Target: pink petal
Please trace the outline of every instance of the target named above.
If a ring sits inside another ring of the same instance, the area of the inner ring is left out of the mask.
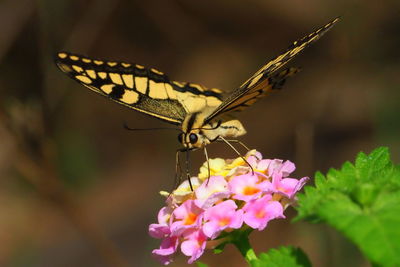
[[[293,198],[296,193],[300,190],[309,179],[308,177],[304,177],[299,180],[298,179],[290,178],[283,178],[282,180],[282,177],[278,175],[274,175],[273,180],[273,185],[275,189],[275,192],[279,193],[289,198]]]
[[[236,203],[232,200],[227,200],[225,201],[220,203],[206,210],[204,214],[204,218],[206,221],[215,218],[219,218],[220,216],[230,212],[231,211],[235,211],[235,210],[237,207]]]
[[[160,224],[150,224],[149,229],[149,235],[153,237],[154,238],[161,239],[159,238],[164,238],[170,234],[171,232],[169,226],[164,225]]]
[[[170,264],[173,260],[173,256],[176,251],[178,244],[178,240],[175,236],[175,238],[165,238],[161,244],[160,249],[156,249],[152,251],[152,254],[154,258],[155,258],[164,265],[166,265]]]
[[[171,215],[172,211],[172,208],[170,207],[164,207],[159,211],[158,216],[158,220],[159,224],[167,224]]]
[[[241,227],[243,223],[243,218],[244,218],[243,214],[244,214],[243,210],[237,210],[235,216],[232,217],[231,224],[229,226],[230,228],[237,229],[241,228]]]
[[[196,204],[200,207],[205,209],[212,206],[217,201],[227,197],[231,194],[228,189],[228,184],[224,177],[220,176],[212,176],[202,184],[195,190],[196,200]]]
[[[176,251],[178,244],[178,238],[176,237],[168,237],[170,238],[166,238],[162,241],[159,249],[155,249],[151,252],[154,254],[162,256],[171,255],[176,252]]]
[[[246,159],[249,164],[254,168],[257,166],[258,161],[257,157],[253,156],[250,156]],[[246,165],[248,166],[247,163]]]
[[[283,161],[283,160],[278,159],[274,159],[272,160],[271,160],[269,165],[268,172],[271,176],[275,173],[279,171],[282,165]]]
[[[197,228],[200,226],[202,219],[204,210],[197,206],[194,200],[189,199],[185,201],[182,205],[175,209],[172,215],[174,220],[171,224],[170,228],[171,230],[171,234],[178,236],[188,229]]]
[[[204,218],[206,222],[203,226],[203,230],[206,236],[210,237],[212,239],[216,238],[221,232],[227,228],[234,228],[236,229],[241,227],[243,220],[243,211],[236,211],[237,205],[233,200],[227,200],[212,207],[205,211]]]
[[[174,218],[178,219],[182,219],[186,217],[189,213],[200,214],[202,211],[202,209],[196,205],[196,203],[192,200],[188,200],[183,203],[177,208],[173,211]]]
[[[241,175],[233,177],[229,182],[228,186],[232,194],[234,194],[233,198],[236,199],[246,201],[246,202],[256,198],[262,193],[262,189],[258,183],[259,179],[258,176],[249,174],[244,174],[246,175]]]
[[[296,189],[295,187],[296,192],[300,191],[303,187],[309,180],[311,178],[307,177],[302,177],[299,181],[299,182],[296,187]]]
[[[288,198],[292,198],[304,185],[309,179],[308,177],[304,177],[300,179],[301,180],[290,178],[286,178],[281,180],[280,187],[282,189],[282,193],[284,193]]]
[[[196,260],[204,253],[205,245],[204,246],[199,246],[197,242],[192,240],[186,240],[188,241],[183,241],[181,245],[181,250],[184,255],[189,256],[190,256],[190,259],[188,261],[189,264],[191,264]]]
[[[278,218],[284,218],[282,205],[277,201],[270,201],[271,197],[269,194],[259,199],[249,202],[243,207],[244,212],[244,222],[251,227],[255,229],[262,230],[265,228],[270,220]]]
[[[250,150],[246,155],[246,157],[254,156],[255,157],[258,159],[262,159],[262,154],[259,152],[255,150]]]
[[[215,221],[212,221],[205,223],[202,228],[203,231],[206,236],[211,238],[212,239],[213,239],[218,236],[219,232],[220,234],[220,229],[218,223]]]
[[[183,254],[191,257],[188,261],[189,264],[193,263],[196,260],[204,253],[207,238],[201,230],[197,230],[199,231],[194,231],[186,237],[189,238],[181,243],[181,250]]]
[[[271,160],[267,159],[262,159],[264,160],[260,160],[257,166],[257,169],[260,170],[264,171],[267,170],[271,162]]]
[[[211,194],[208,198],[204,200],[200,200],[196,199],[195,201],[196,205],[200,207],[205,210],[211,207],[217,202],[225,198],[227,198],[230,196],[230,192],[228,191],[224,192],[218,192]]]
[[[281,167],[280,172],[281,172],[283,177],[288,177],[288,175],[290,175],[296,168],[294,163],[288,160],[284,162]]]
[[[258,186],[262,192],[267,193],[271,193],[275,192],[275,188],[273,184],[269,181],[265,180],[267,181],[264,181],[258,184]]]

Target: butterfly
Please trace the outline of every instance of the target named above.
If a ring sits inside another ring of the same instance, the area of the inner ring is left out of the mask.
[[[93,91],[127,107],[180,127],[181,132],[178,137],[179,142],[183,145],[183,150],[187,151],[202,148],[215,141],[228,141],[244,135],[246,131],[240,121],[229,116],[233,111],[240,111],[255,103],[258,99],[267,95],[271,92],[282,87],[286,79],[298,72],[298,68],[290,68],[282,69],[290,60],[332,28],[340,18],[336,18],[324,26],[296,41],[282,54],[274,58],[266,64],[240,86],[224,97],[223,92],[214,88],[210,89],[198,84],[171,80],[162,72],[153,68],[146,68],[142,65],[123,62],[99,60],[67,52],[59,52],[56,56],[55,62],[59,68],[71,78]]]

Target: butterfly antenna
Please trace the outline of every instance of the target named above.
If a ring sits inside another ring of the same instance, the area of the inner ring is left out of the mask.
[[[181,131],[180,129],[176,128],[163,127],[149,128],[132,128],[128,126],[126,122],[123,122],[123,125],[124,129],[131,131],[136,131],[153,130],[172,130]]]

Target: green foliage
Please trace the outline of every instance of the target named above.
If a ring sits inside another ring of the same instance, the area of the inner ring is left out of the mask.
[[[229,239],[224,242],[222,242],[214,248],[213,247],[213,252],[214,254],[218,254],[222,253],[226,245],[232,242],[230,237],[230,239]],[[229,235],[229,233],[223,233],[218,237],[220,238],[224,238]],[[231,234],[233,236],[235,236],[235,232],[237,231],[233,231]]]
[[[198,261],[196,262],[197,266],[198,267],[208,267],[208,265],[204,263]]]
[[[224,248],[227,243],[222,243],[224,244],[219,245],[213,249],[214,254],[218,254],[222,253]]]
[[[217,246],[213,249],[214,254],[218,254],[222,253],[226,245],[231,243],[235,245],[243,255],[246,255],[249,249],[251,249],[248,238],[249,234],[253,231],[251,228],[248,228],[244,230],[243,229],[235,230],[231,232],[227,233],[223,233],[218,237],[221,239],[227,239],[223,242],[222,242]]]
[[[299,248],[295,248],[290,246],[288,247],[281,247],[278,249],[272,249],[267,252],[269,253],[261,253],[258,259],[251,261],[251,266],[254,267],[283,267],[281,266],[290,267],[307,267],[311,266],[311,264],[304,252]]]
[[[315,182],[315,187],[307,186],[304,194],[299,195],[298,216],[295,220],[306,219],[312,222],[324,222],[335,228],[356,244],[367,258],[375,264],[383,266],[400,266],[400,167],[393,164],[390,160],[390,156],[387,148],[382,147],[375,150],[370,154],[359,153],[354,164],[346,162],[340,170],[330,169],[325,177],[322,173],[316,173]]]

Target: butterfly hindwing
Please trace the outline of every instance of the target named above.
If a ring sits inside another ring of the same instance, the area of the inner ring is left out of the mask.
[[[208,89],[200,85],[191,83],[171,81],[164,73],[152,68],[149,69],[137,64],[92,59],[78,55],[65,52],[61,52],[57,54],[56,63],[60,69],[73,79],[92,90],[117,102],[128,107],[160,119],[179,126],[183,121],[186,115],[194,111],[201,110],[208,106],[218,106],[221,102],[221,91],[217,89]]]
[[[299,69],[292,68],[276,73],[280,69],[294,57],[311,44],[317,40],[326,32],[333,27],[333,26],[340,18],[336,18],[324,26],[304,37],[296,41],[282,54],[270,61],[260,69],[237,89],[232,92],[223,102],[220,106],[215,109],[206,119],[207,122],[218,116],[231,111],[241,110],[248,106],[253,104],[257,99],[268,94],[271,90],[278,88],[278,84],[284,82],[286,78],[296,73]]]

